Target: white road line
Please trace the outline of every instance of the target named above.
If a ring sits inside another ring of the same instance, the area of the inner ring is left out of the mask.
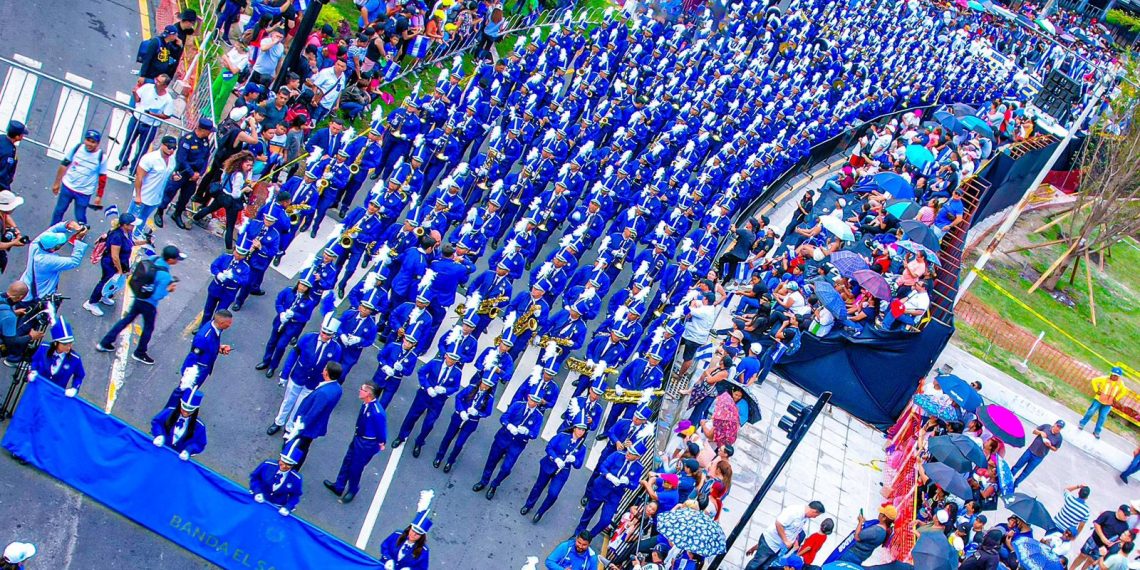
[[[120,334],[111,369],[108,387],[108,395],[105,412],[110,414],[117,399],[118,393],[124,384],[127,372],[127,361],[129,357],[130,347],[136,325],[133,323]],[[122,304],[119,313],[119,318],[125,315],[133,301],[133,295],[129,287],[125,286],[121,289]]]
[[[593,444],[583,467],[588,470],[592,470],[596,469],[597,465],[601,460],[601,454],[608,442],[598,441]]]
[[[392,452],[375,494],[371,502],[355,544],[360,549],[366,549],[374,529],[380,510],[393,481],[395,473],[406,445],[400,447]]]
[[[0,123],[5,125],[12,120],[26,122],[35,94],[39,78],[20,69],[10,68],[7,72],[2,86],[0,90]],[[35,69],[39,69],[43,66],[41,62],[27,58],[16,53],[13,57],[17,62]]]
[[[325,247],[332,235],[339,233],[344,226],[340,223],[336,223],[331,226],[331,230],[327,229],[320,231],[317,238],[310,238],[308,232],[298,233],[279,265],[270,266],[288,279],[292,279],[299,273],[310,265],[315,257]],[[329,228],[328,219],[322,226]]]

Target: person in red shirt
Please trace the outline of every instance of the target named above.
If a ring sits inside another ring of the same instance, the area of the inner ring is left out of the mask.
[[[797,553],[803,558],[806,570],[813,564],[814,558],[818,555],[826,541],[828,536],[832,534],[834,530],[834,519],[828,518],[823,521],[820,525],[819,531],[811,535],[804,539]]]

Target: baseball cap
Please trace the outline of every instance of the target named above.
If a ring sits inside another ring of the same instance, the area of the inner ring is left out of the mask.
[[[1114,366],[1111,370],[1110,373],[1113,375],[1122,376],[1124,373],[1122,368],[1118,366]]]
[[[1066,425],[1065,421],[1061,419],[1059,419],[1054,423],[1059,427],[1064,428]]]
[[[187,9],[180,13],[180,20],[183,21],[197,22],[199,19],[198,15],[194,9]]]
[[[187,255],[181,252],[178,247],[172,245],[168,245],[163,248],[162,253],[162,258],[168,260],[173,259],[177,259],[181,260],[187,258]]]
[[[101,139],[101,134],[99,130],[93,129],[88,129],[84,135],[84,139],[88,140],[92,140],[98,143]]]
[[[804,565],[804,561],[802,557],[797,554],[791,554],[784,560],[783,566],[787,568],[793,568],[794,570],[798,570],[802,569]]]
[[[1119,506],[1119,510],[1124,513],[1125,516],[1129,516],[1132,514],[1132,510],[1129,504],[1126,503]]]
[[[133,225],[137,220],[135,215],[129,212],[121,214],[118,218],[118,223],[121,225]]]
[[[168,135],[164,135],[161,140],[161,144],[165,146],[177,146],[177,140],[174,136]]]

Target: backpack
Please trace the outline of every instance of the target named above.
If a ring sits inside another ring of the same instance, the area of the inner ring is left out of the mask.
[[[152,46],[156,45],[160,40],[157,36],[143,41],[138,45],[136,56],[136,63],[142,64]]]
[[[145,258],[138,261],[132,269],[128,284],[135,297],[141,299],[148,299],[152,297],[155,291],[155,286],[158,272],[163,271],[169,271],[164,267],[158,266],[153,259]]]

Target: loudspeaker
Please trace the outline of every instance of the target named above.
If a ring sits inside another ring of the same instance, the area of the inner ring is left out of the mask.
[[[1044,82],[1041,90],[1033,101],[1034,105],[1047,113],[1062,124],[1067,122],[1074,102],[1079,101],[1081,94],[1080,83],[1061,72],[1054,70],[1049,73]]]

